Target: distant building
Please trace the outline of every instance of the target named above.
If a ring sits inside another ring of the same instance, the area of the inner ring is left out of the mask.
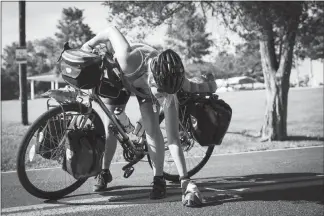
[[[215,80],[217,85],[217,90],[216,92],[232,91],[236,90],[249,89],[264,89],[265,87],[264,83],[261,83],[255,80],[254,78],[246,76],[241,76],[237,77],[234,77],[226,79],[217,79]]]
[[[51,73],[40,74],[42,75],[31,76],[27,77],[27,80],[30,81],[31,89],[31,99],[33,100],[35,97],[34,87],[34,83],[35,81],[44,82],[50,82],[51,84],[51,89],[58,89],[59,87],[59,83],[66,83],[63,79],[60,73],[59,75],[52,73],[54,72],[49,72]]]
[[[307,58],[303,60],[297,60],[297,66],[291,70],[290,81],[291,84],[296,85],[307,77],[309,78],[309,82],[308,85],[313,87],[318,86],[324,83],[323,75],[324,73],[324,59],[316,60],[312,60],[308,58]]]

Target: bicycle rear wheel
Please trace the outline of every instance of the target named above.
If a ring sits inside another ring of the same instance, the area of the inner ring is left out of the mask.
[[[209,147],[202,146],[193,138],[191,133],[187,130],[188,126],[179,131],[180,133],[181,147],[182,147],[185,159],[187,171],[188,171],[188,177],[191,177],[201,170],[207,162],[212,154],[215,146],[207,146]],[[174,182],[179,182],[179,175],[174,161],[168,147],[167,139],[166,135],[164,115],[162,113],[160,116],[160,126],[164,139],[165,148],[164,169],[164,176],[166,180]],[[152,168],[151,160],[148,156],[148,158],[149,163]]]
[[[84,122],[85,115],[89,116],[85,123],[86,126],[94,127],[101,135],[105,136],[105,131],[104,126],[99,116],[93,109],[91,113],[87,113],[88,108],[82,104],[74,103],[56,107],[44,113],[30,126],[21,143],[18,151],[17,160],[17,171],[19,180],[23,187],[31,194],[36,197],[46,199],[50,199],[54,200],[62,197],[74,191],[82,185],[87,179],[82,179],[76,180],[69,174],[62,169],[62,164],[65,153],[65,142],[61,141],[66,130],[71,123],[72,125],[71,119],[76,118],[75,124],[82,122]],[[43,145],[45,141],[49,143],[47,146]],[[50,124],[52,128],[48,130]]]

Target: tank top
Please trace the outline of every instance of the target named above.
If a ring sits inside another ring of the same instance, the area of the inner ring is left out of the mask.
[[[158,55],[158,51],[152,47],[148,45],[140,43],[135,43],[137,44],[132,44],[131,47],[133,52],[139,52],[141,56],[141,63],[137,69],[132,73],[122,75],[123,84],[131,91],[137,95],[144,98],[151,98],[151,92],[150,88],[148,84],[148,72],[149,74],[148,67],[149,67],[148,63],[149,59],[150,59]]]

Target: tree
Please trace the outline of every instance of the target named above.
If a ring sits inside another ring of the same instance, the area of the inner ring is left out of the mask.
[[[58,42],[61,46],[59,47],[62,47],[65,42],[69,41],[71,46],[74,47],[79,47],[87,41],[91,39],[94,35],[89,26],[88,25],[83,23],[84,18],[83,15],[83,10],[74,7],[74,8],[68,7],[70,8],[64,8],[62,12],[62,16],[58,23],[57,27],[59,31],[59,32],[55,33],[56,39],[57,37]]]
[[[43,73],[45,73],[53,71],[53,69],[56,74],[59,74],[59,71],[54,69],[57,67],[57,60],[62,50],[62,48],[58,42],[54,39],[50,37],[49,37],[39,40],[35,40],[34,43],[36,54],[40,61],[40,66]]]
[[[19,66],[16,61],[15,54],[16,50],[19,46],[17,42],[14,42],[10,45],[5,46],[3,50],[2,60],[1,87],[1,100],[19,99]],[[36,67],[36,61],[34,57],[35,56],[34,47],[32,42],[28,41],[26,45],[27,51],[27,75],[32,75],[37,73]]]
[[[173,21],[169,23],[169,25],[167,33],[171,39],[167,40],[171,47],[176,47],[176,50],[180,51],[183,55],[185,60],[187,60],[191,63],[195,63],[202,62],[202,57],[210,53],[209,48],[213,42],[209,39],[210,33],[206,33],[205,27],[207,22],[205,18],[198,14],[194,5],[191,5],[191,7],[185,8],[178,12],[173,19]],[[178,30],[181,29],[181,31]]]
[[[19,66],[16,60],[15,55],[15,51],[19,44],[15,42],[10,45],[5,46],[3,50],[3,55],[0,57],[2,58],[1,89],[2,100],[18,99],[19,95]],[[38,42],[34,42],[28,41],[26,45],[27,45],[27,76],[31,76],[40,74],[48,72],[52,68],[56,61],[49,63],[49,61],[46,61],[48,55],[53,55],[52,50],[50,49],[40,53],[36,51]],[[36,91],[42,88],[40,83],[35,83],[35,89]]]
[[[303,2],[228,2],[222,10],[228,10],[230,16],[224,16],[224,20],[229,20],[233,23],[227,24],[246,38],[256,37],[259,41],[262,67],[266,89],[266,110],[264,124],[261,130],[261,138],[263,141],[270,140],[284,140],[287,136],[287,108],[288,102],[289,80],[292,65],[293,53],[298,28],[303,10]]]
[[[313,60],[320,59],[324,59],[324,37],[323,39],[324,31],[324,2],[308,2],[305,6],[305,13],[303,16],[303,22],[299,25],[299,29],[298,33],[296,40],[296,52],[295,50],[296,57],[303,59],[306,57],[308,57]]]
[[[19,76],[18,72],[16,73],[8,73],[5,68],[1,68],[2,73],[1,74],[1,100],[10,100],[19,98],[19,84],[18,79],[19,81]]]
[[[144,42],[147,36],[151,33],[158,27],[162,25],[167,25],[171,24],[171,18],[174,13],[181,10],[185,6],[190,6],[192,3],[180,2],[171,2],[161,1],[151,2],[135,1],[129,2],[107,1],[102,4],[107,7],[108,11],[108,21],[114,23],[121,31],[125,35],[133,40],[136,40],[136,42]]]

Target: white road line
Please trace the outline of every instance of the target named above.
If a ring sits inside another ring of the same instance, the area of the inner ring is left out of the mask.
[[[84,199],[76,200],[70,200],[66,201],[63,199],[59,200],[61,201],[61,203],[53,204],[48,203],[33,205],[26,206],[22,206],[6,208],[1,209],[1,213],[17,213],[25,211],[29,211],[33,210],[33,211],[51,208],[68,207],[69,207],[69,204],[90,204],[94,205],[94,206],[100,202],[109,202],[109,200],[113,197],[101,197],[99,198]],[[116,206],[114,205],[106,204],[110,206]]]
[[[210,156],[220,156],[237,155],[249,154],[260,153],[272,152],[281,151],[286,151],[293,150],[306,149],[319,148],[323,148],[324,146],[324,145],[319,145],[321,146],[316,146],[300,147],[291,148],[279,149],[262,150],[261,150],[245,152],[232,153],[218,154],[214,154]]]
[[[83,212],[81,213],[89,212],[93,212],[101,210],[105,210],[119,208],[124,208],[139,205],[137,204],[124,204],[112,205],[108,204],[106,205],[90,205],[74,206],[70,206],[66,208],[49,209],[26,212],[5,214],[3,215],[14,216],[35,216],[39,215],[40,216],[57,215],[61,215],[70,213],[74,213]]]
[[[291,148],[279,149],[274,149],[268,150],[256,151],[242,152],[234,153],[216,154],[211,155],[211,157],[222,156],[240,155],[248,154],[261,153],[271,152],[282,151],[296,150],[303,149],[321,148],[323,148],[324,146],[324,145],[320,145],[322,146],[318,146],[300,147]],[[37,169],[31,169],[27,171],[40,171],[50,169],[54,169],[52,168],[41,168]],[[6,171],[0,173],[2,174],[11,173],[15,173],[16,171],[14,170],[12,171]],[[111,164],[125,164],[128,162],[114,162]],[[196,157],[202,157],[200,156],[193,156]]]
[[[112,197],[101,197],[99,198],[92,198],[88,199],[72,200],[64,201],[64,199],[60,200],[61,202],[65,202],[63,203],[52,204],[48,203],[40,204],[25,206],[12,207],[8,208],[4,208],[0,211],[3,213],[9,213],[23,211],[34,210],[38,210],[46,208],[59,207],[65,206],[68,204],[80,204],[91,203],[95,205],[95,204],[99,202],[110,201],[108,200]]]
[[[224,192],[228,190],[219,189],[213,188],[205,187],[205,189],[218,192]]]
[[[237,189],[230,189],[232,190],[240,192],[241,192],[251,189],[249,188],[239,188]]]

